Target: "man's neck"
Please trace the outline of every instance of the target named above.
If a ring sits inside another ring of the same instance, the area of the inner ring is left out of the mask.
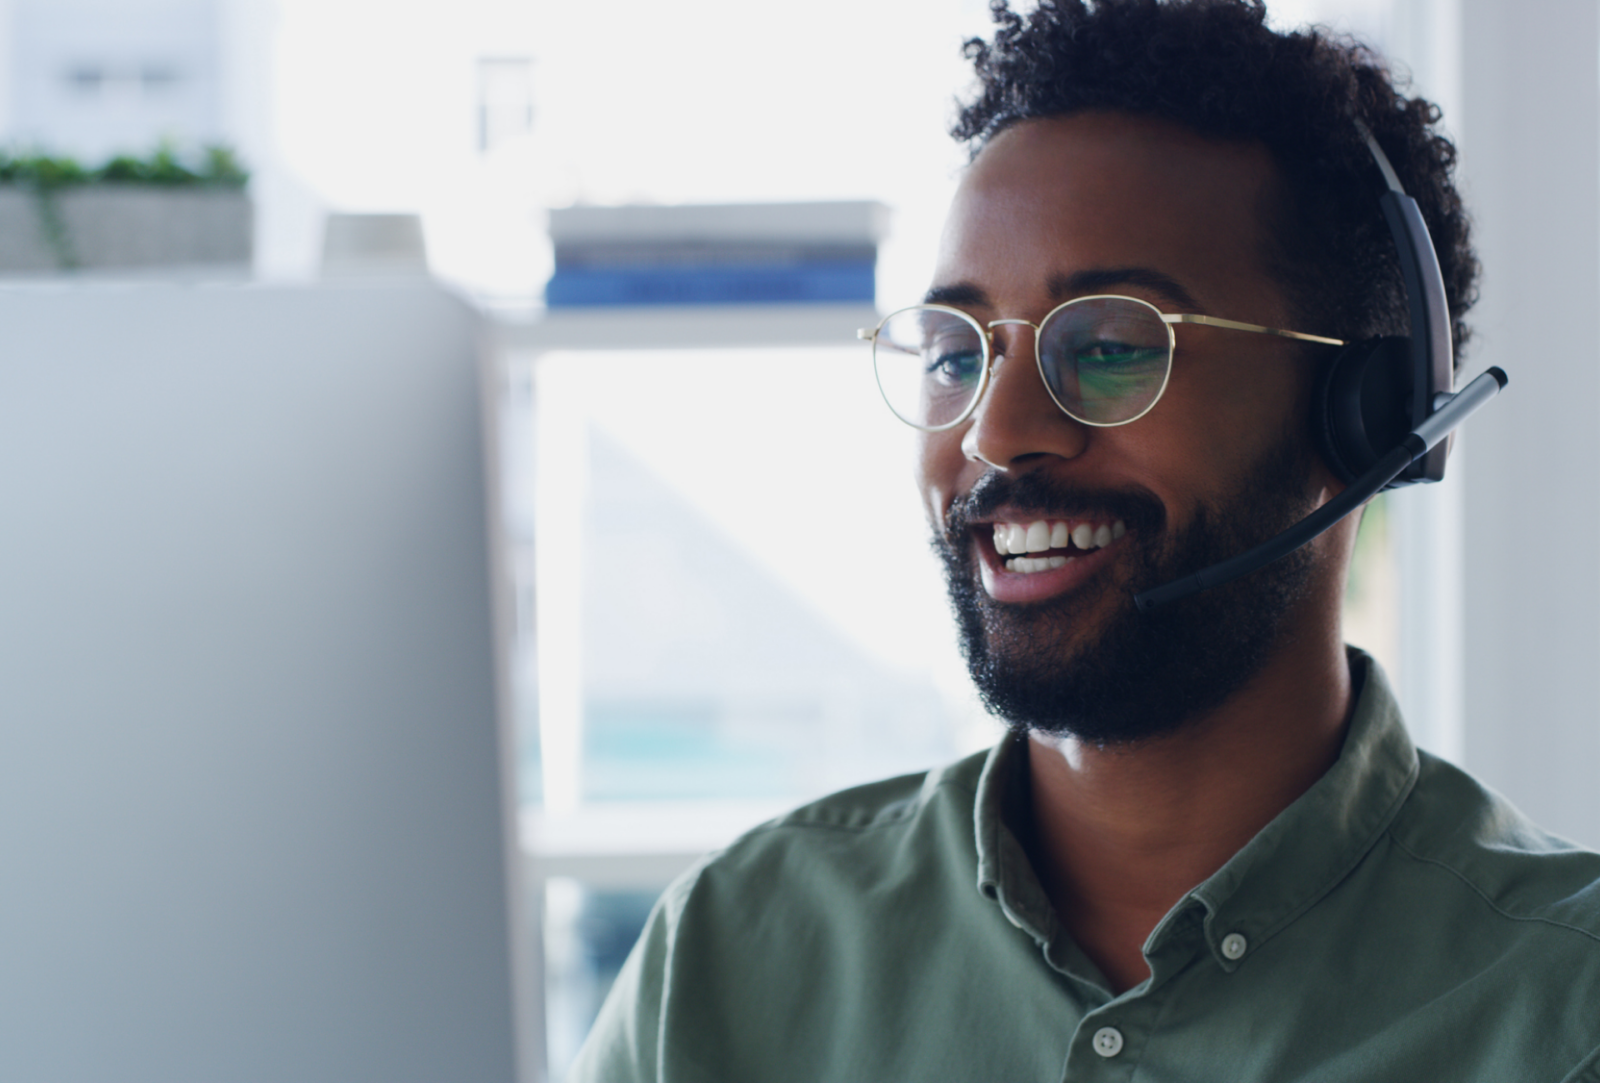
[[[1130,747],[1101,748],[1072,739],[1032,735],[1029,744],[1033,862],[1062,923],[1119,993],[1149,976],[1141,948],[1156,924],[1187,892],[1214,873],[1269,822],[1309,788],[1337,758],[1353,703],[1349,670],[1335,625],[1329,641],[1299,641],[1274,658],[1248,685],[1213,712],[1174,733]]]

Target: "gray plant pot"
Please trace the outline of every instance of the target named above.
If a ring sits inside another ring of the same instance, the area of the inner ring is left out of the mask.
[[[129,185],[99,184],[57,191],[46,202],[32,189],[0,184],[0,273],[47,273],[73,269],[126,268],[187,265],[248,264],[252,253],[252,209],[248,196],[240,189],[198,188],[160,188]]]

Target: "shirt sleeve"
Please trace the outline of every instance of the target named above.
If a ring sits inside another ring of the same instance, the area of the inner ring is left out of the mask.
[[[660,1060],[664,1008],[672,951],[681,907],[698,871],[698,867],[669,887],[653,909],[643,931],[624,964],[566,1078],[568,1083],[660,1083],[665,1079]]]

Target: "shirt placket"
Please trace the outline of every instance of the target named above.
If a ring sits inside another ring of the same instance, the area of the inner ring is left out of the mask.
[[[1204,908],[1192,901],[1155,931],[1147,948],[1146,960],[1152,970],[1149,981],[1088,1011],[1077,1025],[1063,1069],[1061,1083],[1105,1083],[1132,1079],[1153,1033],[1176,974],[1190,966],[1204,943]]]

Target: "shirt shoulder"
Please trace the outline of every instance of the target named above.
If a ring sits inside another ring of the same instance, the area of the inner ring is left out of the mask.
[[[797,808],[751,830],[729,847],[730,851],[748,843],[758,844],[765,834],[813,830],[869,831],[897,824],[930,811],[931,806],[952,801],[965,804],[969,812],[977,781],[987,754],[986,750],[948,765],[847,788]]]
[[[1433,866],[1456,882],[1459,889],[1477,895],[1491,918],[1530,931],[1536,926],[1571,942],[1569,947],[1589,954],[1600,972],[1600,855],[1539,828],[1509,802],[1459,768],[1419,750],[1420,767],[1416,786],[1390,828],[1390,839],[1410,860]]]
[[[974,797],[985,754],[978,754],[947,766],[849,788],[797,808],[751,830],[700,864],[683,888],[685,903],[714,904],[719,898],[766,899],[792,913],[812,909],[859,909],[862,890],[876,884],[875,895],[881,897],[886,884],[954,874],[975,884]]]
[[[928,945],[948,933],[957,913],[985,905],[976,885],[974,802],[984,754],[945,767],[839,791],[758,826],[687,871],[663,894],[581,1052],[573,1078],[585,1081],[850,1078],[874,1057],[888,1057],[901,1047],[879,1041],[894,1019],[943,1016],[924,987],[906,976],[930,962]],[[997,957],[1016,934],[996,913],[989,922],[956,921],[966,932],[941,957]]]

